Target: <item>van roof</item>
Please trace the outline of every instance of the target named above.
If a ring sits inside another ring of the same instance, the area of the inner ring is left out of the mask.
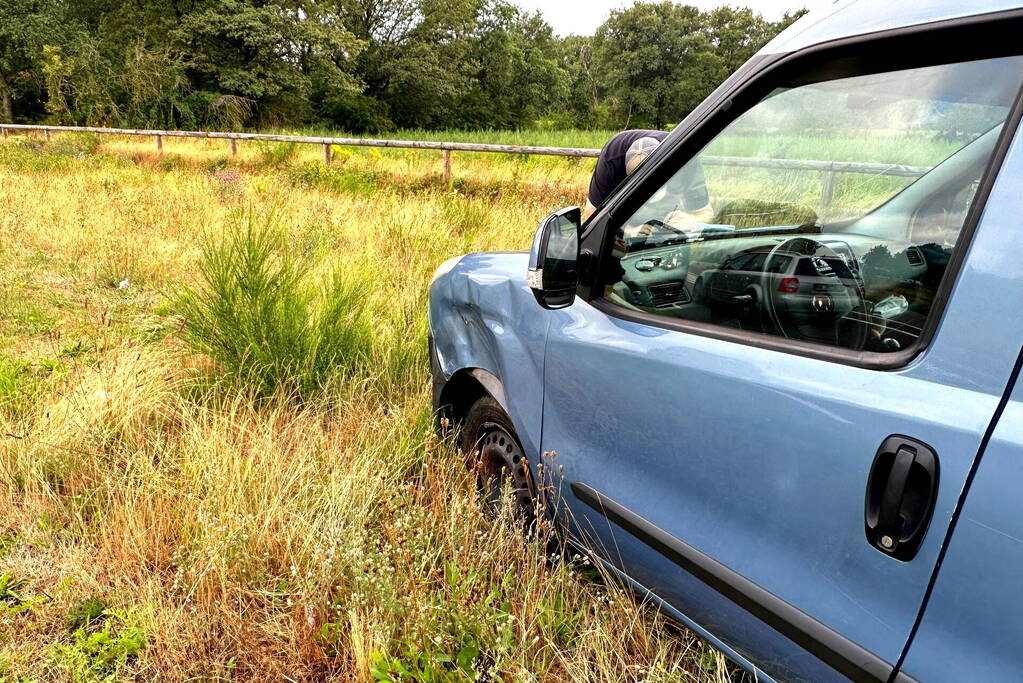
[[[821,43],[844,38],[928,23],[1023,8],[1023,0],[916,0],[897,2],[890,0],[837,0],[834,4],[809,12],[768,43],[758,54],[777,54],[791,52]]]

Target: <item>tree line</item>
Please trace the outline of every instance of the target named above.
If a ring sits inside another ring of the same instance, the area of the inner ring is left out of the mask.
[[[462,129],[662,127],[681,119],[731,72],[802,12],[772,23],[750,9],[723,7],[708,11],[669,2],[642,3],[614,11],[594,35],[558,37],[538,13],[528,13],[507,0],[1,0],[0,13],[0,120],[156,128],[238,129],[295,126],[323,126],[359,133],[376,133],[399,128]]]

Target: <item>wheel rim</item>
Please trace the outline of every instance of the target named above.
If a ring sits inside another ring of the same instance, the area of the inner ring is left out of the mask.
[[[480,455],[477,483],[486,505],[496,515],[504,508],[506,492],[512,496],[512,511],[515,516],[527,522],[533,518],[533,508],[532,491],[527,459],[516,441],[507,430],[498,424],[489,423],[484,426],[484,430],[478,448]]]

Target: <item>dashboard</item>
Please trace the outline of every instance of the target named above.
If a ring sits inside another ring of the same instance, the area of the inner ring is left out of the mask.
[[[717,234],[708,238],[671,236],[655,246],[648,246],[651,240],[635,240],[620,259],[621,277],[613,287],[614,293],[633,306],[684,318],[707,317],[693,310],[701,305],[694,297],[694,285],[702,273],[718,269],[740,252],[770,249],[793,237],[806,237],[834,251],[862,281],[867,301],[878,302],[896,292],[906,297],[911,306],[918,299],[919,285],[923,280],[940,280],[941,273],[928,274],[932,266],[943,271],[951,249],[932,245],[916,246],[908,242],[852,233],[796,230],[789,228],[775,231],[734,231],[729,234]],[[929,308],[930,301],[920,302],[921,307]]]

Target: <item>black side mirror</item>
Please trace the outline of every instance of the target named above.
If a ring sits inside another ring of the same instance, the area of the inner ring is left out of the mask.
[[[540,305],[549,309],[565,308],[573,303],[579,278],[578,265],[581,215],[579,207],[569,207],[549,215],[539,226],[531,249],[527,281]]]

